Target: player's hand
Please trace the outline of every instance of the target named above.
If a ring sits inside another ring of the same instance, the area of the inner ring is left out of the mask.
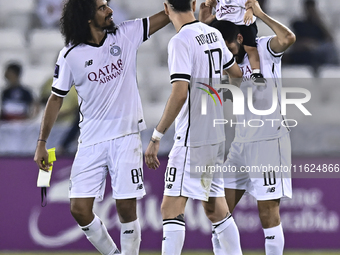
[[[252,8],[248,8],[244,16],[244,22],[248,27],[251,23],[252,25],[253,19],[253,13]]]
[[[206,24],[210,24],[215,18],[215,15],[212,14],[212,7],[206,6],[206,4],[205,3],[201,3],[199,13],[199,21]]]
[[[157,153],[158,155],[160,141],[158,140],[152,139],[149,144],[145,153],[145,162],[148,167],[155,170],[160,166],[160,163],[157,157]]]
[[[217,3],[216,0],[206,0],[205,2],[205,6],[211,7],[215,7]]]
[[[246,9],[248,10],[250,8],[252,9],[253,15],[257,16],[258,18],[262,13],[263,15],[263,11],[260,6],[257,0],[248,0],[245,5]]]
[[[37,164],[39,168],[39,169],[43,170],[47,172],[49,168],[49,167],[53,164],[48,162],[48,152],[45,145],[40,142],[39,141],[35,152],[34,160]]]

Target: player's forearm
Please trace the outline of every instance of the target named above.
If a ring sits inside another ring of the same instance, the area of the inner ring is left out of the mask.
[[[150,26],[149,31],[149,35],[151,35],[168,24],[170,21],[169,17],[165,13],[165,11],[162,11],[154,15],[149,18]]]
[[[217,5],[217,1],[215,0],[206,0],[205,3],[205,5],[211,7],[215,7]]]
[[[205,2],[200,5],[199,16],[199,21],[204,23],[209,24],[214,20],[216,16],[212,14],[212,7],[210,6],[206,6]]]
[[[242,81],[242,76],[243,78],[242,72],[236,62],[228,69],[225,69],[223,72],[229,76],[229,80],[230,84],[235,85],[235,86],[240,87],[240,85]]]
[[[158,131],[164,134],[167,131],[178,115],[184,104],[186,100],[186,93],[184,96],[183,93],[178,93],[174,92],[174,88],[173,91],[170,96],[165,108],[164,111],[163,115],[159,123],[156,128]]]
[[[248,8],[245,13],[246,14],[253,15],[253,9],[252,8]]]
[[[261,12],[258,16],[261,20],[271,28],[277,36],[278,41],[278,45],[273,45],[272,49],[277,52],[281,52],[284,51],[295,42],[296,38],[295,39],[295,34],[287,27],[274,19],[270,17],[270,16],[263,12]]]
[[[48,138],[52,128],[57,118],[60,109],[62,105],[63,99],[52,94],[49,98],[48,102],[47,102],[46,106],[41,125],[39,139],[44,140],[46,141]]]

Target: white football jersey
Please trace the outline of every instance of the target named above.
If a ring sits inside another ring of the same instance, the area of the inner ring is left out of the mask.
[[[257,49],[259,53],[261,70],[264,77],[267,81],[265,90],[259,90],[257,86],[254,85],[250,77],[252,71],[247,54],[245,55],[244,60],[239,66],[243,74],[243,81],[240,87],[244,96],[244,115],[236,115],[237,122],[234,141],[239,142],[250,142],[278,138],[289,132],[289,129],[282,125],[281,123],[284,119],[283,115],[281,115],[281,109],[280,105],[282,84],[281,81],[281,58],[283,53],[274,53],[270,47],[270,42],[273,36],[266,37],[262,37],[257,40]],[[252,88],[252,97],[251,101],[253,106],[256,110],[270,110],[273,104],[273,88],[277,89],[278,102],[275,111],[269,115],[256,115],[249,110],[248,103],[248,88]]]
[[[221,83],[221,77],[223,69],[227,69],[235,63],[233,56],[226,46],[221,34],[218,30],[198,21],[195,21],[184,25],[181,29],[170,41],[168,47],[168,61],[171,83],[178,81],[188,81],[189,87],[187,99],[175,121],[175,145],[182,146],[199,146],[211,144],[215,144],[225,141],[224,126],[222,125],[213,126],[214,119],[223,119],[223,108],[222,104],[223,100],[222,91],[217,91],[213,85]],[[206,114],[202,114],[202,108],[206,108]],[[202,99],[204,96],[206,100]]]
[[[244,20],[244,16],[246,11],[245,6],[245,2],[246,4],[247,0],[217,0],[216,11],[216,19],[219,20],[226,20],[231,22],[237,25],[245,25]],[[254,15],[252,23],[256,22],[256,18]]]
[[[108,32],[99,45],[94,45],[89,43],[66,47],[61,50],[57,61],[52,89],[52,93],[63,98],[74,84],[77,93],[80,113],[80,121],[79,125],[80,129],[79,146],[87,146],[124,136],[129,134],[138,132],[146,128],[145,122],[143,116],[141,101],[138,90],[136,78],[136,56],[138,48],[142,42],[148,39],[149,29],[149,20],[147,18],[124,22],[120,24],[115,34]]]

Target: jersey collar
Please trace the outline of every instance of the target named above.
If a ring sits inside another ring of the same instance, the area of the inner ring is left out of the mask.
[[[200,21],[196,20],[185,24],[181,27],[179,31],[185,26],[193,24],[198,22]]]
[[[95,47],[101,47],[104,43],[107,37],[107,32],[106,32],[103,38],[99,44],[92,43],[86,42],[87,45]]]

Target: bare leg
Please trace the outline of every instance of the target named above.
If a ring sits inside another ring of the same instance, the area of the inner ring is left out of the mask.
[[[165,219],[171,219],[176,217],[181,214],[184,214],[185,208],[186,203],[188,198],[186,197],[178,196],[180,197],[166,196],[166,194],[163,198],[162,204],[161,207],[161,212],[164,220]]]
[[[259,69],[260,69],[260,60],[258,52],[256,47],[253,47],[244,45],[244,48],[248,55],[249,60],[252,70]]]
[[[139,251],[141,239],[141,230],[139,221],[137,218],[137,202],[135,197],[131,199],[117,199],[116,202],[117,211],[121,224],[121,232],[120,236],[121,242],[121,250],[122,254],[137,255],[139,254]]]
[[[71,198],[71,213],[83,231],[87,238],[93,245],[101,254],[109,255],[113,254],[118,251],[117,247],[110,236],[105,226],[99,218],[99,217],[95,215],[92,211],[93,207],[94,198]]]
[[[281,200],[277,199],[276,200],[258,201],[258,205],[259,215],[264,232],[265,238],[265,250],[267,255],[282,255],[284,247],[284,237],[282,227],[280,222],[279,205]]]
[[[93,221],[94,217],[94,215],[92,211],[93,208],[94,198],[71,198],[70,201],[70,207],[71,213],[72,215],[80,226],[85,226],[89,224]]]
[[[136,208],[136,198],[132,198],[134,199],[117,199],[116,202],[117,214],[118,212],[119,219],[121,223],[126,223],[131,222],[137,219]]]
[[[225,196],[227,203],[229,207],[230,213],[234,213],[233,212],[235,208],[235,207],[238,203],[244,194],[245,192],[245,190],[240,190],[225,188]]]
[[[202,201],[203,206],[206,214],[212,223],[213,229],[213,241],[214,251],[215,255],[226,254],[241,255],[242,253],[240,243],[240,239],[238,229],[235,223],[233,218],[229,212],[228,206],[225,197],[210,197],[207,202]],[[215,247],[214,234],[218,243],[218,247]]]

